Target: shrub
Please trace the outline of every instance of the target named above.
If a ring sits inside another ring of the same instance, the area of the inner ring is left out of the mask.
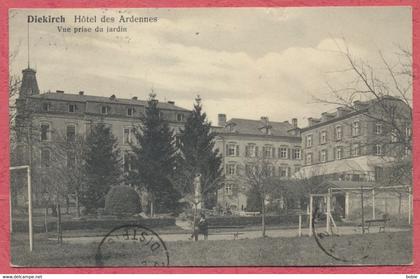
[[[115,186],[110,189],[106,196],[105,203],[105,210],[106,214],[117,215],[132,215],[141,212],[141,207],[140,198],[136,191],[132,188],[128,186]]]

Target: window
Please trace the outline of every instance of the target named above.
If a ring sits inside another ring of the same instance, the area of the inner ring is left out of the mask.
[[[410,138],[412,133],[411,128],[410,127],[406,127],[405,130],[405,134],[406,138]]]
[[[327,149],[326,151],[325,149],[321,151],[320,156],[320,161],[322,162],[326,162],[328,160],[327,153]]]
[[[308,153],[307,155],[306,153],[306,163],[307,165],[311,165],[312,163],[312,153]]]
[[[306,135],[306,147],[308,147],[308,148],[312,146],[312,135],[308,135],[307,137]]]
[[[352,124],[352,136],[359,136],[360,134],[360,122],[358,121],[354,121]]]
[[[338,147],[336,148],[335,159],[337,160],[341,160],[343,157],[343,147]]]
[[[133,116],[135,111],[134,108],[128,108],[127,111],[127,116]]]
[[[295,165],[294,168],[294,172],[296,173],[300,171],[301,167],[300,165]]]
[[[232,195],[233,193],[233,184],[231,183],[226,183],[225,186],[225,193],[228,195]]]
[[[239,156],[239,145],[237,145],[233,143],[228,143],[230,144],[227,144],[226,150],[227,156]]]
[[[376,123],[375,128],[375,134],[380,135],[383,133],[383,125],[380,123]]]
[[[177,121],[180,122],[184,121],[184,114],[178,113],[177,116]]]
[[[45,113],[46,112],[50,111],[50,103],[43,103],[42,105],[42,109]]]
[[[68,151],[67,154],[67,167],[70,168],[74,168],[76,164],[76,160],[75,153],[74,151]]]
[[[123,154],[123,162],[124,172],[128,173],[131,169],[131,154],[127,151],[126,150]]]
[[[340,126],[336,126],[335,131],[335,136],[336,140],[341,140],[342,138],[342,126],[338,125]]]
[[[68,112],[73,113],[75,113],[77,110],[77,105],[73,104],[69,104],[68,107]]]
[[[321,131],[320,138],[320,143],[322,144],[326,144],[327,142],[327,131]]]
[[[264,146],[263,149],[263,157],[266,158],[273,158],[274,150],[272,146]]]
[[[42,149],[41,152],[41,165],[43,168],[47,168],[50,167],[50,150],[46,149]]]
[[[383,155],[382,152],[382,145],[378,144],[376,144],[375,147],[375,155],[379,156]]]
[[[50,140],[50,125],[46,123],[42,123],[44,124],[41,124],[41,141],[46,141]]]
[[[394,143],[398,142],[397,131],[396,129],[393,129],[391,133],[391,142]]]
[[[110,107],[108,106],[102,106],[101,109],[102,114],[109,114],[110,110]]]
[[[226,164],[226,174],[229,175],[235,175],[236,173],[236,165],[232,163],[228,163],[230,164]]]
[[[258,151],[258,147],[254,144],[248,144],[246,147],[246,156],[249,157],[257,157]]]
[[[378,181],[382,179],[383,177],[383,168],[381,167],[375,166],[375,181]]]
[[[357,144],[352,144],[351,147],[351,154],[353,157],[360,156],[360,148],[359,144],[355,143]]]
[[[257,172],[256,165],[252,164],[246,164],[245,168],[246,172],[246,175],[251,176],[251,175],[255,175]]]
[[[280,147],[279,150],[279,158],[283,159],[287,159],[288,157],[288,148],[286,147]]]
[[[74,125],[68,125],[66,128],[66,136],[67,142],[73,142],[75,141],[75,137],[76,129]]]
[[[131,137],[132,132],[132,128],[124,128],[123,133],[123,144],[130,144],[132,142]]]
[[[274,176],[274,174],[275,170],[273,165],[270,164],[266,166],[266,176]]]
[[[293,155],[293,159],[300,160],[301,158],[301,149],[299,148],[294,148],[293,150],[292,157]]]
[[[289,176],[288,171],[289,168],[286,166],[280,166],[279,169],[279,176],[282,177],[287,177]]]

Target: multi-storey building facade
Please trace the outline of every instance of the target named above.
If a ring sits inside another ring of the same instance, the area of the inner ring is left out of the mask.
[[[262,159],[269,164],[272,175],[285,179],[292,177],[293,173],[300,170],[301,166],[301,139],[299,129],[297,123],[297,119],[293,119],[291,125],[288,121],[280,122],[269,121],[268,117],[263,117],[259,120],[253,120],[234,118],[226,121],[226,114],[219,114],[218,119],[218,127],[213,128],[217,134],[215,147],[219,149],[223,159],[223,167],[225,175],[224,187],[218,190],[218,205],[223,208],[229,208],[235,210],[242,210],[246,209],[247,203],[247,192],[249,188],[245,181],[237,178],[246,176],[247,166],[256,163]]]
[[[377,212],[389,214],[394,214],[397,207],[401,211],[409,212],[411,175],[411,121],[411,110],[409,106],[398,98],[388,96],[364,102],[357,101],[349,108],[340,107],[333,113],[322,113],[321,118],[308,118],[308,126],[301,130],[303,154],[303,166],[299,172],[295,173],[295,178],[321,177],[325,186],[343,190],[333,197],[333,207],[341,208],[342,216],[347,218],[360,217],[361,203],[361,187],[378,190],[364,193],[364,206],[369,208],[376,207]],[[394,191],[380,190],[387,187],[394,187]],[[400,172],[404,168],[408,168],[406,173]],[[374,212],[371,218],[375,218]]]
[[[131,99],[121,99],[116,96],[104,97],[87,95],[81,91],[77,94],[69,94],[62,91],[40,93],[36,77],[36,72],[30,68],[23,71],[22,85],[16,102],[17,106],[16,125],[17,129],[16,133],[18,142],[15,156],[18,160],[17,164],[27,164],[29,160],[32,168],[40,174],[45,173],[56,163],[52,161],[55,143],[60,142],[75,142],[78,136],[83,136],[88,133],[92,124],[102,122],[109,126],[118,143],[123,158],[123,166],[126,172],[130,168],[128,157],[131,149],[130,145],[135,139],[133,132],[135,127],[140,126],[140,118],[144,115],[147,101],[139,100],[135,97]],[[190,111],[186,109],[176,106],[174,102],[163,103],[159,102],[158,107],[162,116],[168,123],[171,129],[176,133],[183,127]],[[65,164],[74,164],[75,155],[70,152],[64,155]],[[42,187],[34,188],[35,197],[42,195]],[[31,140],[31,154],[28,149],[28,140]]]
[[[308,118],[308,126],[301,129],[303,153],[303,167],[297,175],[306,176],[313,176],[322,175],[331,179],[358,181],[376,181],[381,174],[383,167],[403,155],[410,155],[411,145],[411,118],[409,109],[401,100],[391,97],[385,97],[382,101],[375,100],[364,102],[355,102],[353,111],[340,106],[335,113],[323,112],[320,118]],[[391,108],[395,111],[393,116],[387,115],[391,112],[385,111],[384,106]]]

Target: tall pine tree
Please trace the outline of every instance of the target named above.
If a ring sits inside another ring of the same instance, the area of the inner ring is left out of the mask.
[[[132,146],[133,153],[132,164],[132,170],[129,176],[129,180],[132,184],[144,187],[147,191],[149,195],[151,204],[151,216],[155,212],[162,213],[173,212],[178,208],[180,196],[170,182],[176,166],[176,148],[174,144],[174,136],[166,121],[163,118],[158,107],[158,101],[152,93],[148,101],[145,115],[142,119],[141,127],[135,132],[136,144]]]
[[[103,123],[93,124],[90,132],[87,136],[84,153],[85,168],[84,183],[85,187],[82,189],[81,202],[88,213],[93,213],[96,209],[104,207],[105,197],[111,186],[119,184],[121,181],[121,164],[120,149],[119,151],[117,140],[112,133],[111,128]]]
[[[181,132],[180,139],[180,147],[182,157],[179,161],[178,170],[184,173],[184,176],[192,178],[197,174],[201,174],[201,181],[202,195],[205,208],[213,208],[216,204],[216,197],[217,190],[221,185],[222,168],[221,167],[222,157],[218,154],[218,150],[214,148],[215,142],[215,135],[211,130],[211,124],[207,119],[206,113],[202,112],[201,98],[198,95],[195,100],[194,108],[191,114],[187,119],[185,127]],[[194,191],[191,187],[186,191],[191,193]],[[192,185],[192,182],[187,184]]]

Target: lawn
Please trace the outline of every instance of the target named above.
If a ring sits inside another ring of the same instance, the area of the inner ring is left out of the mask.
[[[352,235],[322,238],[320,242],[325,251],[338,258],[348,260],[345,262],[335,259],[323,252],[313,237],[277,238],[209,241],[189,242],[185,241],[171,242],[166,243],[170,260],[170,266],[251,266],[342,265],[360,264],[373,265],[392,265],[409,264],[412,260],[412,231],[407,232],[367,234],[363,235]],[[20,266],[94,266],[98,243],[78,244],[65,243],[61,245],[47,239],[46,235],[38,234],[35,240],[35,249],[31,255],[28,251],[26,235],[18,234],[12,236],[12,264]],[[140,266],[145,255],[143,249],[137,245],[126,243],[114,243],[111,252],[112,259],[105,265],[120,266]]]

